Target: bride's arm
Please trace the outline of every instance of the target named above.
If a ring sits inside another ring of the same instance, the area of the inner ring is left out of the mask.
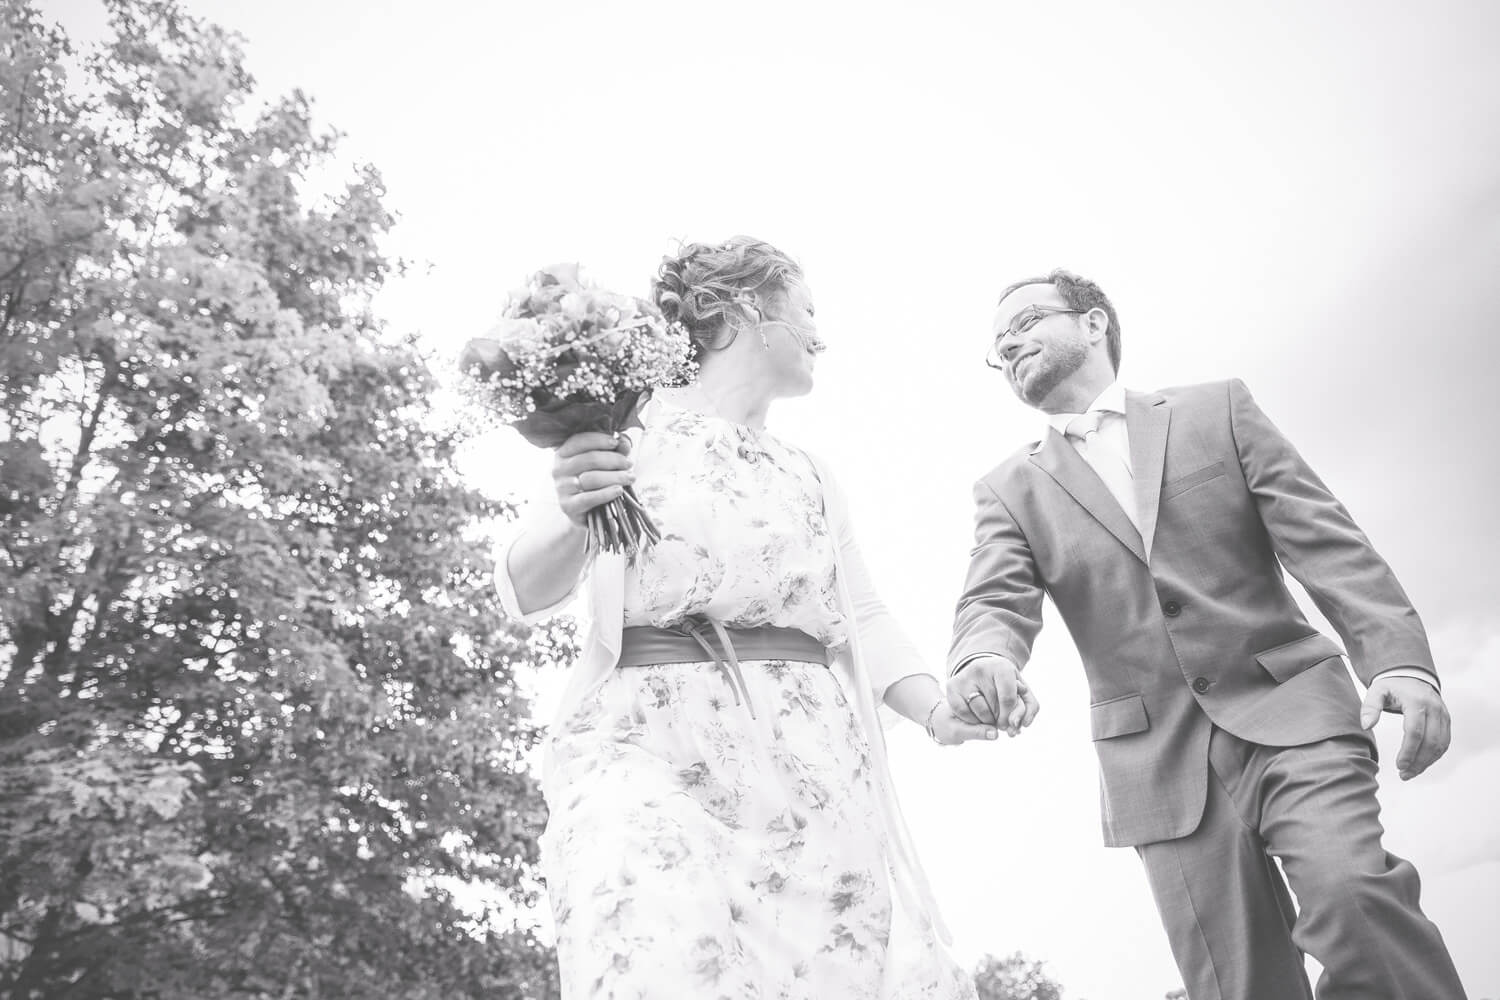
[[[506,611],[514,617],[530,620],[548,615],[573,597],[588,559],[586,521],[587,512],[618,497],[632,478],[629,438],[587,432],[570,438],[558,448],[552,472],[557,501],[532,513],[522,531],[500,553],[495,575]]]
[[[523,621],[547,616],[571,599],[576,591],[585,566],[587,553],[587,530],[565,518],[546,516],[555,512],[550,511],[530,521],[498,555],[496,577],[507,613]]]
[[[932,703],[918,704],[917,697],[928,689],[917,683],[924,677],[936,682],[919,652],[876,591],[851,526],[844,500],[833,480],[825,474],[824,480],[841,569],[853,619],[848,625],[857,632],[872,695],[877,703],[883,702],[903,716],[922,723]],[[893,704],[891,697],[899,689],[900,693]]]
[[[964,722],[954,714],[936,677],[929,672],[920,654],[875,592],[852,532],[845,519],[839,545],[850,598],[876,697],[892,710],[926,728],[942,744],[954,744],[974,739],[996,739],[999,734],[995,727]]]
[[[901,715],[921,725],[925,725],[938,702],[944,699],[941,687],[935,676],[924,672],[904,677],[889,686],[885,691],[884,704]]]
[[[845,498],[834,477],[824,468],[819,469],[825,492],[825,500],[854,620],[849,624],[858,631],[874,699],[919,725],[936,727],[944,742],[996,737],[993,727],[966,725],[951,716],[940,685],[920,653],[878,595],[856,541]]]

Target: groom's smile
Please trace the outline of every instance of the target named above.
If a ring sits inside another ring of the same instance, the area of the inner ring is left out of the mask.
[[[1101,339],[1097,352],[1104,352],[1102,338],[1090,338],[1086,311],[1075,309],[1049,284],[1028,284],[1016,288],[1001,300],[992,325],[994,339],[990,356],[991,365],[1001,369],[1016,396],[1029,406],[1050,411],[1054,391],[1088,362],[1093,339]]]
[[[1011,364],[1011,369],[1015,378],[1018,379],[1022,377],[1022,368],[1028,362],[1042,353],[1041,348],[1035,348],[1023,354],[1019,354],[1012,359]]]

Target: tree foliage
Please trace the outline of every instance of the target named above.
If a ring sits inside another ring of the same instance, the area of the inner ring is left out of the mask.
[[[975,983],[979,1000],[1062,1000],[1063,988],[1046,974],[1043,963],[1031,960],[1018,951],[1004,958],[987,955],[981,960],[975,972]]]
[[[414,343],[387,334],[373,314],[372,297],[397,266],[379,247],[392,221],[374,168],[348,168],[341,190],[315,200],[311,180],[337,169],[336,137],[318,132],[301,93],[259,107],[237,39],[161,0],[111,0],[111,36],[98,50],[81,54],[26,1],[3,0],[0,16],[0,994],[15,998],[540,997],[555,994],[552,954],[497,914],[532,906],[541,799],[520,758],[536,738],[514,683],[517,664],[567,653],[565,632],[526,633],[502,624],[477,528],[506,511],[461,484],[453,466],[459,436],[434,413],[434,377]],[[459,904],[450,887],[484,882],[496,900],[477,915]]]

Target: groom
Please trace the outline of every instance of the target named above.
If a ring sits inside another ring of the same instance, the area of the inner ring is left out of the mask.
[[[1013,734],[1033,719],[1038,704],[1018,678],[1041,624],[1043,594],[1050,594],[1079,648],[1091,691],[1091,730],[1100,765],[1102,816],[1106,844],[1138,849],[1191,1000],[1289,1000],[1312,997],[1301,953],[1323,965],[1319,1000],[1458,1000],[1465,995],[1439,932],[1418,907],[1418,873],[1381,845],[1372,726],[1382,710],[1402,713],[1405,733],[1396,764],[1403,780],[1425,771],[1449,746],[1449,723],[1422,623],[1391,571],[1346,511],[1236,380],[1137,394],[1119,386],[1120,330],[1114,308],[1096,284],[1064,271],[1010,285],[1000,298],[990,359],[1024,402],[1048,415],[1045,437],[988,472],[976,486],[976,541],[955,620],[947,697],[965,721],[1007,725]],[[1343,639],[1354,671],[1368,690],[1362,708],[1337,644],[1310,626],[1283,584],[1283,567],[1302,583]],[[1273,859],[1279,859],[1298,903],[1294,907]]]

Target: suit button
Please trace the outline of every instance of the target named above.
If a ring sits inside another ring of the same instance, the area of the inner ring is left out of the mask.
[[[1178,602],[1168,600],[1163,606],[1163,610],[1166,615],[1170,617],[1175,617],[1179,615],[1182,609]]]
[[[1194,679],[1191,686],[1194,691],[1200,695],[1206,693],[1211,686],[1211,682],[1206,677],[1199,677]]]

